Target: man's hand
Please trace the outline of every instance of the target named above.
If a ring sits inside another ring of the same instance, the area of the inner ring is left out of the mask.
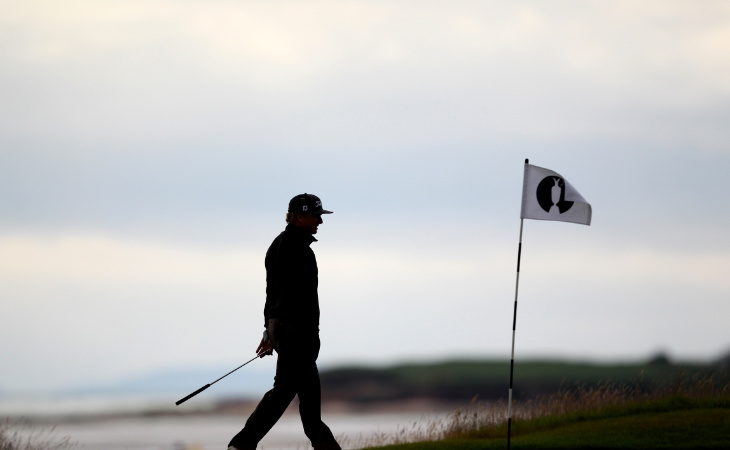
[[[257,355],[261,358],[268,355],[272,355],[273,353],[273,347],[270,341],[263,338],[262,339],[256,351]]]

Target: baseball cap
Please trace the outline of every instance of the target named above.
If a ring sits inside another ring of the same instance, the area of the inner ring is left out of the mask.
[[[294,197],[290,200],[288,210],[290,212],[298,212],[316,215],[327,214],[332,214],[332,211],[323,210],[321,200],[316,195],[304,193]]]

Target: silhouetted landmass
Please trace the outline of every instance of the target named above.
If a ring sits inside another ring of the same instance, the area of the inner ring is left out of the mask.
[[[337,367],[321,370],[322,392],[324,402],[378,407],[378,403],[398,403],[405,400],[423,400],[453,404],[464,404],[476,397],[480,400],[506,399],[509,387],[510,363],[506,360],[457,360],[429,363],[412,363],[383,367],[361,366]],[[552,360],[516,360],[514,374],[514,398],[532,398],[537,395],[554,393],[562,387],[570,388],[578,384],[588,386],[604,382],[629,383],[646,389],[659,382],[667,383],[676,378],[681,369],[686,377],[716,371],[730,372],[730,352],[709,364],[682,364],[674,362],[665,355],[659,354],[642,363],[598,363]],[[64,390],[60,394],[93,395],[168,394],[176,400],[226,373],[232,367],[223,366],[164,371],[122,380],[118,382]],[[237,372],[205,393],[206,398],[217,398],[224,402],[241,402],[247,405],[253,399],[258,400],[273,384],[274,370],[251,370]]]
[[[510,363],[506,361],[461,360],[429,364],[405,364],[385,368],[345,367],[321,372],[324,401],[340,401],[363,404],[413,399],[429,399],[437,401],[468,401],[476,397],[480,400],[495,400],[507,397],[509,386]],[[516,361],[514,369],[514,398],[531,398],[541,394],[555,393],[562,387],[589,386],[607,382],[632,385],[647,389],[662,383],[670,383],[679,376],[693,377],[719,370],[722,359],[713,364],[674,364],[664,355],[658,355],[645,363],[606,364],[542,360]]]

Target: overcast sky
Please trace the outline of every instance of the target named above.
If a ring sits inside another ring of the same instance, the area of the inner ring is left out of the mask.
[[[665,350],[673,358],[711,360],[730,350],[730,253],[727,172],[730,161],[730,3],[722,1],[275,1],[41,1],[0,1],[0,368],[0,391],[42,390],[115,380],[171,368],[237,365],[253,355],[262,331],[265,282],[264,253],[283,226],[288,199],[301,192],[316,193],[330,211],[313,245],[320,267],[322,366],[441,359],[456,356],[509,358],[524,158],[562,174],[593,206],[592,226],[525,220],[516,345],[517,358],[561,356],[599,360],[640,359]]]

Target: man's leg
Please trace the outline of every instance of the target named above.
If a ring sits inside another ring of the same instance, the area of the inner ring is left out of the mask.
[[[316,342],[312,342],[310,347],[306,353],[308,357],[300,363],[300,377],[297,386],[297,392],[299,399],[299,410],[305,433],[310,440],[315,450],[341,450],[330,429],[321,419],[321,385],[316,361],[319,348],[319,341],[317,337]]]
[[[247,421],[243,429],[228,444],[240,450],[254,450],[259,442],[270,430],[284,413],[296,394],[295,372],[291,371],[295,362],[290,355],[279,354],[277,362],[277,370],[273,389],[267,392]]]

